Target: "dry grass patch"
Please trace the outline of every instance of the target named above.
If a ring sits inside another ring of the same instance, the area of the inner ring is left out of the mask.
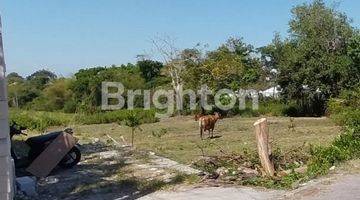
[[[238,117],[222,119],[216,126],[214,134],[221,137],[213,139],[200,140],[198,127],[198,123],[194,121],[192,117],[175,117],[162,120],[156,123],[141,125],[142,131],[135,132],[135,145],[138,149],[151,150],[158,154],[180,162],[188,164],[195,160],[204,153],[206,155],[216,155],[220,153],[220,148],[223,152],[234,153],[242,153],[244,149],[252,151],[256,150],[255,139],[253,124],[258,118],[248,118]],[[340,127],[335,125],[329,118],[295,118],[293,123],[287,117],[269,117],[271,140],[273,144],[274,148],[280,148],[285,151],[310,145],[327,144],[336,136],[340,133]],[[129,127],[112,124],[98,124],[96,125],[75,126],[76,135],[84,142],[93,140],[95,138],[102,140],[108,140],[106,133],[121,143],[121,135],[130,143],[131,132]]]

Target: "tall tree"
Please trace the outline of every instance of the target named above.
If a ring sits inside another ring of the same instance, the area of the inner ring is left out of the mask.
[[[137,66],[138,66],[143,78],[148,82],[152,82],[156,79],[155,78],[159,76],[163,67],[163,65],[161,62],[149,60],[141,60],[137,62]]]
[[[152,40],[153,44],[162,57],[166,72],[168,74],[171,79],[171,84],[174,90],[177,105],[182,105],[183,101],[181,91],[182,86],[183,88],[183,80],[181,75],[185,68],[185,64],[183,59],[181,57],[181,52],[182,51],[177,48],[176,48],[174,39],[168,36],[164,36],[166,37],[158,37]],[[180,111],[177,113],[180,114]]]
[[[215,90],[223,88],[228,88],[236,90],[242,87],[246,87],[253,86],[258,83],[260,78],[262,75],[262,71],[259,59],[252,55],[254,51],[253,47],[244,43],[242,39],[234,38],[230,38],[225,44],[221,45],[218,49],[208,52],[203,59],[199,52],[197,57],[200,58],[192,62],[187,62],[187,67],[184,74],[184,80],[186,80],[187,85],[198,88],[203,84],[207,84],[210,88]]]
[[[271,45],[268,46],[266,50],[270,59],[272,67],[277,70],[277,82],[280,86],[282,90],[282,95],[285,100],[295,99],[303,108],[305,112],[309,112],[315,114],[322,114],[325,108],[324,106],[326,101],[329,97],[338,95],[341,90],[350,85],[354,84],[352,76],[359,78],[359,74],[354,74],[348,73],[356,70],[356,66],[352,65],[351,59],[347,54],[347,45],[354,32],[346,15],[326,6],[324,2],[320,0],[316,0],[311,3],[300,5],[292,9],[293,17],[290,22],[290,37],[281,42],[276,38]]]
[[[18,83],[22,83],[24,80],[24,78],[17,73],[15,72],[11,72],[13,73],[9,73],[6,78],[7,78],[8,85],[9,84],[11,84],[16,82]]]
[[[55,111],[62,110],[67,102],[71,101],[72,99],[73,94],[71,90],[70,91],[70,86],[73,80],[69,78],[68,79],[64,78],[61,78],[54,81],[45,88],[41,93],[39,97],[33,100],[31,104],[31,108],[35,110],[51,111]]]
[[[101,104],[101,84],[103,81],[116,82],[120,82],[124,85],[125,89],[143,89],[145,86],[145,81],[142,77],[138,69],[135,65],[131,64],[126,65],[107,67],[99,67],[79,70],[75,75],[75,81],[72,83],[71,88],[74,94],[74,100],[78,103],[80,110],[87,112],[95,112]]]
[[[13,106],[17,108],[19,107],[19,94],[22,90],[24,85],[24,78],[18,74],[14,72],[8,74],[6,78],[7,79],[8,87],[8,93],[9,105]]]
[[[27,79],[33,87],[34,87],[41,90],[44,89],[49,82],[56,79],[57,78],[56,74],[50,71],[46,70],[42,69],[44,70],[39,70],[35,72],[29,76],[28,75]]]

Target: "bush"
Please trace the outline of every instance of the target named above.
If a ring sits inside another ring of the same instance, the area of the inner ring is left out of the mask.
[[[79,124],[91,124],[114,123],[112,122],[118,123],[123,121],[127,119],[130,114],[133,113],[140,119],[140,123],[151,123],[159,121],[155,116],[155,110],[145,110],[141,109],[129,110],[119,110],[115,111],[101,112],[93,114],[67,114],[59,112],[28,111],[11,109],[10,114],[10,121],[14,122],[26,128],[31,130],[44,131],[49,127],[54,126],[67,126],[71,122]]]
[[[72,100],[68,100],[70,101],[65,102],[63,110],[65,113],[75,113],[77,108],[77,104],[76,101]]]
[[[347,132],[341,135],[333,141],[331,145],[327,147],[313,147],[311,150],[311,157],[308,164],[308,173],[310,177],[314,177],[318,175],[323,175],[327,173],[330,167],[339,163],[343,161],[355,158],[360,158],[360,139],[359,135],[352,130],[348,130]]]
[[[100,112],[93,114],[88,115],[84,114],[77,114],[75,117],[75,122],[82,124],[96,124],[109,123],[118,122],[126,120],[128,116],[132,113],[134,113],[140,118],[140,122],[143,123],[150,123],[157,122],[158,120],[155,116],[155,110],[154,110],[133,109],[135,110],[120,110],[114,111]]]
[[[290,103],[292,104],[285,105],[282,110],[282,114],[285,116],[296,117],[302,115],[300,114],[300,110],[299,106],[296,105],[296,104]]]
[[[335,165],[339,162],[355,158],[360,158],[360,116],[359,101],[360,94],[359,90],[352,92],[346,92],[341,95],[342,99],[331,99],[328,103],[328,108],[327,112],[337,123],[346,127],[345,133],[339,136],[334,140],[330,146],[326,147],[313,147],[311,150],[311,158],[308,165],[308,174],[311,176],[315,176],[319,175],[326,174],[331,166]]]
[[[259,101],[259,105],[258,110],[254,110],[252,107],[252,102],[247,100],[245,109],[239,109],[239,107],[238,102],[234,107],[234,108],[226,112],[227,117],[228,116],[239,115],[245,117],[257,117],[261,115],[272,116],[282,116],[285,105],[279,101],[275,100],[261,100],[263,101]]]
[[[263,115],[274,116],[283,116],[283,110],[285,106],[284,104],[279,101],[275,100],[269,100],[261,102],[260,103],[258,112]]]
[[[13,122],[17,123],[19,125],[31,130],[45,131],[48,127],[55,126],[65,126],[69,123],[71,119],[71,115],[66,114],[62,113],[52,112],[46,112],[30,111],[10,110],[10,121]]]
[[[340,96],[340,98],[334,99],[330,99],[328,103],[328,107],[327,112],[336,123],[346,126],[352,129],[356,129],[355,132],[359,132],[360,130],[360,88],[354,91],[344,91]]]

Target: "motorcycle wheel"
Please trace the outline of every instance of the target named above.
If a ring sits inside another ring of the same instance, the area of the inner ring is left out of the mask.
[[[70,168],[74,166],[79,162],[80,162],[81,158],[81,154],[80,150],[76,147],[73,147],[65,156],[60,162],[58,165],[63,168]]]

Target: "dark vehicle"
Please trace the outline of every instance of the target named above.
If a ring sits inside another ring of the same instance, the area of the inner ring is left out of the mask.
[[[25,142],[29,147],[30,149],[27,157],[21,158],[18,157],[13,147],[11,147],[11,154],[15,162],[15,168],[24,168],[28,166],[41,154],[50,143],[62,133],[64,132],[68,133],[72,135],[74,131],[70,128],[67,128],[63,131],[53,132],[38,136],[28,138]],[[65,168],[70,168],[76,165],[81,159],[81,154],[80,150],[76,144],[64,157],[59,163],[58,166]],[[10,133],[11,141],[14,135],[27,135],[23,132],[27,129],[25,127],[21,127],[14,123],[10,127]]]

